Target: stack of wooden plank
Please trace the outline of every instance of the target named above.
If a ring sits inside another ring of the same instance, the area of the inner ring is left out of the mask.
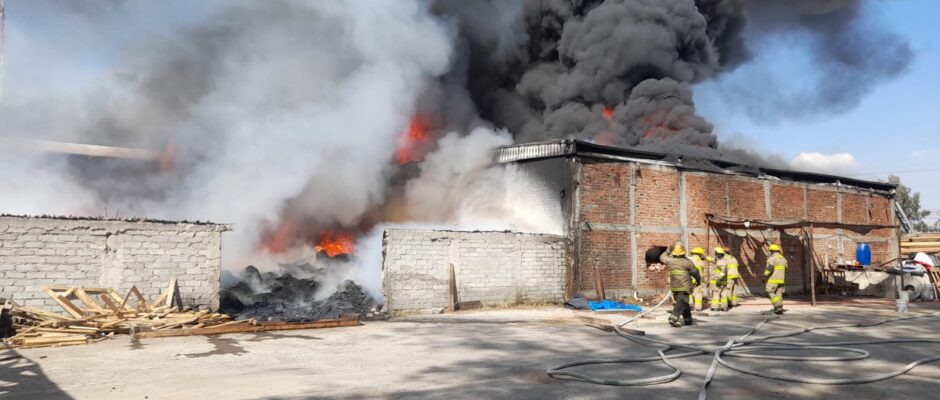
[[[5,339],[7,346],[23,348],[72,345],[96,342],[118,334],[132,334],[136,338],[163,337],[294,329],[306,329],[358,325],[358,318],[346,318],[338,320],[322,320],[311,323],[259,323],[254,320],[234,320],[228,315],[180,307],[180,295],[174,278],[167,289],[155,300],[148,302],[137,288],[133,287],[123,296],[109,288],[47,287],[43,289],[68,315],[63,315],[31,307],[23,307],[9,300],[1,306],[11,315],[16,335]]]
[[[907,235],[902,238],[901,246],[902,252],[905,256],[919,252],[922,252],[932,254],[940,253],[940,233],[931,233],[925,234]]]

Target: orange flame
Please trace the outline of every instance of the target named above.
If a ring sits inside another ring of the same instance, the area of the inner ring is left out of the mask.
[[[420,147],[429,141],[429,137],[427,131],[429,124],[428,118],[423,116],[415,116],[411,121],[407,130],[399,136],[396,154],[396,162],[400,165],[415,161],[421,161],[424,155],[419,152]]]
[[[267,232],[263,237],[261,243],[261,247],[269,253],[275,254],[284,252],[290,248],[297,235],[297,225],[295,221],[285,217],[273,232]]]
[[[657,111],[653,113],[642,117],[641,121],[645,124],[649,126],[642,134],[643,138],[666,139],[673,137],[680,132],[680,129],[672,126],[666,119],[666,111]]]
[[[322,233],[320,243],[314,246],[314,250],[319,253],[324,252],[330,257],[334,257],[343,254],[352,254],[355,248],[353,236],[347,233],[341,233],[337,234],[332,232],[327,231]]]
[[[595,143],[602,145],[611,145],[613,142],[615,137],[612,133],[605,130],[597,134],[594,139]],[[603,118],[607,120],[611,128],[613,127],[615,123],[613,119],[613,115],[614,109],[609,107],[605,107],[602,112]]]

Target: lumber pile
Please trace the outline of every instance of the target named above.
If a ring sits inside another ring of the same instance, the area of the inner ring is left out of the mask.
[[[924,252],[929,254],[936,253],[940,253],[940,234],[934,233],[926,234],[907,235],[902,238],[901,244],[902,254],[907,255],[913,254],[919,252]]]
[[[358,318],[346,318],[335,320],[322,320],[310,323],[259,323],[254,320],[234,320],[230,315],[182,308],[176,280],[172,279],[167,289],[155,300],[148,302],[137,288],[133,287],[123,296],[109,288],[88,288],[53,286],[44,288],[45,293],[65,311],[65,315],[30,307],[23,307],[10,300],[4,300],[0,308],[11,319],[15,335],[5,339],[7,347],[28,348],[84,344],[97,342],[116,335],[129,334],[137,339],[146,338],[250,332],[295,329],[308,329],[358,325]]]

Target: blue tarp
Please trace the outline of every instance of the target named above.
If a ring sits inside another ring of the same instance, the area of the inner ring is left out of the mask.
[[[592,311],[601,310],[625,310],[641,312],[641,307],[636,305],[630,305],[614,301],[608,300],[602,301],[589,301],[588,304]]]

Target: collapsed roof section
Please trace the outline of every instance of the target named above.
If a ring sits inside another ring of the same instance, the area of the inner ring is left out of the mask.
[[[759,167],[720,160],[665,153],[661,153],[632,149],[600,145],[579,140],[564,139],[503,146],[494,149],[494,163],[507,163],[524,162],[563,157],[578,157],[669,165],[681,169],[735,175],[775,178],[780,180],[839,186],[849,186],[861,189],[891,193],[896,189],[896,185],[883,182],[876,182],[825,174]]]

